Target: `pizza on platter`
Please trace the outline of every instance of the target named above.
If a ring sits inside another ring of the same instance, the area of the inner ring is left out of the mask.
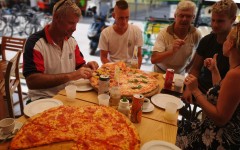
[[[101,75],[108,75],[110,78],[110,88],[114,86],[118,86],[120,87],[121,95],[123,96],[132,97],[133,94],[142,94],[147,97],[151,96],[159,92],[159,86],[158,82],[156,78],[150,74],[138,69],[133,69],[129,67],[128,68],[124,62],[117,62],[115,63],[107,63],[103,65],[92,74],[94,75],[90,78],[90,82],[92,86],[93,86],[95,90],[98,90],[99,86],[99,79]],[[118,72],[118,79],[116,79],[116,72]],[[116,67],[120,69],[120,71],[116,71]]]
[[[136,150],[140,149],[140,139],[137,131],[134,125],[130,121],[130,120],[113,108],[109,107],[101,106],[95,106],[76,107],[70,106],[61,106],[50,109],[44,112],[30,121],[24,125],[13,139],[10,146],[10,149],[24,149],[29,148],[36,147],[49,144],[62,142],[66,141],[70,141],[73,143],[70,148],[74,150],[94,150],[99,149],[106,150],[104,149],[125,150]]]

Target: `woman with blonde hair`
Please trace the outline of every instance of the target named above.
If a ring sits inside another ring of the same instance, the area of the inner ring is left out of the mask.
[[[223,45],[223,55],[229,58],[230,69],[227,73],[224,79],[221,79],[217,65],[216,57],[218,57],[216,53],[213,58],[208,58],[204,60],[204,66],[208,68],[211,72],[214,85],[207,93],[207,97],[199,90],[198,85],[197,78],[191,74],[186,78],[184,82],[189,89],[193,94],[195,98],[197,103],[203,110],[207,117],[201,122],[187,122],[180,124],[178,132],[177,141],[177,145],[183,149],[240,149],[240,105],[239,107],[240,99],[240,33],[240,24],[236,24],[238,25],[232,29],[228,35],[226,40]]]

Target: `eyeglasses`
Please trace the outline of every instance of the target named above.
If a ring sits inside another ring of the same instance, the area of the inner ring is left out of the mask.
[[[193,15],[189,15],[177,14],[177,17],[181,18],[181,19],[185,17],[188,19],[194,18],[193,17]]]

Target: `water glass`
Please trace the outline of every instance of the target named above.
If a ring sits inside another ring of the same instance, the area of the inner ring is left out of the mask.
[[[109,106],[109,102],[110,96],[107,94],[102,94],[98,95],[99,106],[100,105],[107,106]]]
[[[165,108],[165,115],[164,113],[165,119],[172,121],[176,119],[177,104],[176,104],[172,102],[167,102]]]
[[[77,86],[73,85],[69,85],[65,87],[67,98],[68,96],[68,100],[70,100],[70,101],[75,99],[76,95],[76,92]]]
[[[182,91],[184,80],[182,79],[175,79],[174,82],[174,90],[177,92],[181,93]]]

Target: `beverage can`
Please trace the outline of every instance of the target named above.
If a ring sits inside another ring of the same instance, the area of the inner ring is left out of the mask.
[[[131,116],[131,118],[130,118],[133,123],[139,123],[141,122],[142,112],[142,107],[144,100],[144,96],[141,94],[134,94],[132,100]]]
[[[167,89],[171,90],[172,86],[173,79],[174,77],[174,69],[167,69],[166,72],[165,80],[164,84],[164,88]]]
[[[99,82],[98,94],[109,94],[109,83],[110,79],[108,75],[100,75]]]

